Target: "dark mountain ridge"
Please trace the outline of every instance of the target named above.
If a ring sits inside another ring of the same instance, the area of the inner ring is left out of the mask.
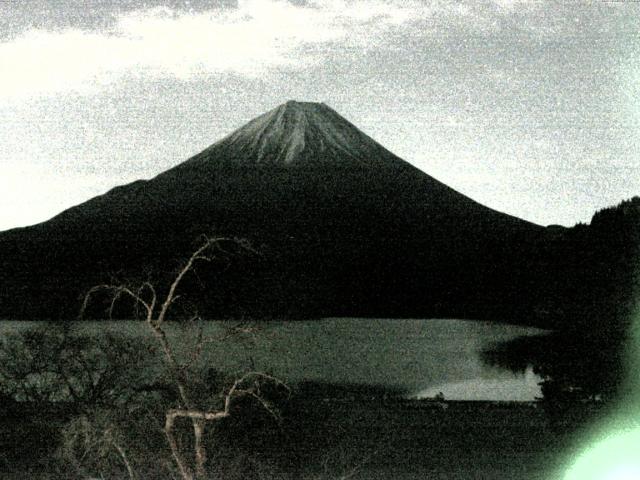
[[[201,311],[214,318],[239,316],[296,318],[321,316],[448,317],[488,319],[552,327],[559,319],[548,315],[544,277],[550,273],[546,252],[549,239],[565,235],[489,209],[437,181],[385,149],[324,104],[289,102],[255,119],[192,158],[150,180],[134,182],[78,205],[39,225],[0,233],[0,316],[7,318],[73,318],[77,314],[81,295],[93,285],[111,278],[168,277],[182,259],[188,256],[202,233],[246,238],[262,252],[259,257],[237,257],[223,273],[212,269],[187,285]]]
[[[252,202],[245,194],[271,186],[273,191],[255,192],[259,198],[275,193],[273,201],[300,201],[291,197],[310,184],[327,190],[333,188],[329,182],[340,175],[353,176],[358,184],[368,180],[376,181],[381,198],[355,198],[369,203],[387,201],[391,209],[407,200],[418,199],[426,194],[444,210],[451,201],[451,210],[466,209],[464,213],[476,216],[491,214],[493,220],[509,218],[512,225],[524,225],[528,222],[493,211],[460,194],[388,151],[326,105],[315,103],[290,101],[255,119],[193,157],[150,180],[141,180],[115,188],[105,194],[68,210],[46,223],[66,221],[75,215],[85,216],[92,207],[103,208],[109,203],[130,202],[135,196],[141,207],[147,207],[149,201],[168,205],[190,200],[197,195],[202,195],[197,201],[206,202],[209,195],[229,194],[239,203]],[[401,184],[408,181],[421,190],[417,193],[389,190],[384,190]],[[249,185],[252,178],[266,181],[279,176],[283,180],[272,185]],[[345,198],[346,192],[335,191],[336,199]],[[199,190],[203,185],[210,187],[209,191]]]

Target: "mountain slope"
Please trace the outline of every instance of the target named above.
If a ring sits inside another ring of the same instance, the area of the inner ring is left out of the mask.
[[[535,260],[529,247],[546,234],[541,227],[486,208],[413,167],[384,148],[324,104],[289,102],[255,119],[192,158],[150,180],[125,185],[64,212],[45,223],[0,234],[1,285],[0,316],[17,318],[74,316],[82,291],[112,275],[133,278],[143,272],[168,273],[189,253],[198,234],[213,233],[247,238],[263,252],[261,258],[239,258],[220,278],[203,273],[205,283],[216,286],[203,290],[195,283],[186,287],[201,293],[193,299],[210,315],[221,316],[429,316],[433,315],[499,319],[536,323],[530,316],[535,298],[523,301],[528,267]]]
[[[401,161],[325,104],[290,101],[258,117],[184,164],[186,168],[223,157],[231,158],[236,164],[251,165],[301,165],[308,166],[346,163],[365,166],[383,166],[390,160]]]

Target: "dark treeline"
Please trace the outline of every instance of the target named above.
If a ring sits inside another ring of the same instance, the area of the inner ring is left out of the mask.
[[[562,328],[583,333],[597,329],[600,336],[603,328],[613,333],[628,330],[625,322],[630,319],[637,300],[640,259],[640,197],[635,197],[616,206],[596,212],[589,225],[579,224],[547,238],[543,254],[546,259],[543,265],[543,274],[540,280],[541,296],[546,303],[540,305],[552,317],[564,319]]]
[[[550,399],[569,399],[610,398],[618,394],[626,376],[625,355],[631,340],[631,324],[637,317],[640,300],[639,276],[640,258],[640,197],[635,197],[616,206],[596,212],[589,225],[579,224],[569,229],[558,228],[555,234],[546,239],[541,251],[547,260],[540,264],[537,295],[540,299],[538,307],[550,321],[543,326],[554,327],[553,332],[546,336],[523,338],[496,346],[485,353],[487,362],[522,371],[527,364],[533,364],[535,369],[543,378],[543,394]]]

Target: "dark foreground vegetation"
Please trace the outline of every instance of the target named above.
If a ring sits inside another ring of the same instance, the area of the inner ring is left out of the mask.
[[[215,448],[205,478],[261,480],[399,479],[478,479],[485,478],[511,480],[552,479],[561,471],[581,436],[586,418],[592,418],[602,408],[597,404],[573,404],[557,415],[540,405],[449,402],[439,405],[424,401],[384,400],[352,395],[347,399],[312,396],[308,388],[301,388],[284,407],[281,425],[277,426],[248,406],[237,419],[222,423],[206,438]],[[157,406],[147,405],[147,414],[137,422],[131,413],[118,430],[112,425],[117,416],[112,410],[78,414],[61,406],[5,403],[3,409],[1,478],[24,478],[26,473],[33,479],[91,478],[118,479],[127,478],[150,479],[179,478],[162,432],[162,426],[152,412],[162,413]],[[129,471],[121,453],[126,455]]]
[[[201,478],[212,479],[282,480],[383,479],[547,479],[560,470],[585,425],[603,411],[605,403],[554,400],[526,403],[458,402],[404,399],[401,392],[373,386],[328,384],[309,382],[283,387],[276,383],[263,382],[256,391],[260,395],[240,397],[233,403],[231,414],[207,429],[204,438],[208,455]],[[0,353],[0,417],[0,470],[3,478],[55,479],[60,478],[149,479],[182,478],[169,446],[165,429],[165,414],[181,404],[180,393],[154,344],[114,334],[99,336],[80,333],[57,325],[23,332],[4,339]],[[201,404],[211,409],[219,408],[238,377],[228,377],[203,364],[191,371],[189,388]],[[177,423],[174,432],[182,452],[193,452],[192,425],[186,421]]]
[[[593,416],[596,404],[574,404],[571,411],[563,412],[561,419],[552,417],[543,409],[524,404],[449,403],[446,410],[426,404],[358,400],[325,402],[314,398],[295,398],[287,409],[281,430],[246,413],[241,422],[229,422],[208,439],[218,445],[215,460],[209,465],[207,478],[236,479],[293,479],[325,480],[346,478],[361,479],[461,479],[486,478],[512,480],[550,479],[560,472],[580,439],[585,415]],[[107,479],[128,478],[127,471],[117,451],[107,445],[108,438],[91,435],[91,425],[85,419],[62,421],[60,414],[37,412],[25,423],[23,406],[19,411],[20,421],[10,416],[2,428],[3,478],[23,478],[26,472],[34,479],[86,478],[90,475]],[[136,479],[177,478],[174,468],[167,461],[168,453],[159,425],[132,425],[126,432],[118,432],[119,439],[126,451]],[[64,443],[69,441],[68,429],[77,429],[83,443],[74,455]]]

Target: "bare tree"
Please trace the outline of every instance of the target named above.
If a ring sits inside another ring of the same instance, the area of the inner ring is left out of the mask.
[[[126,435],[123,434],[115,423],[111,421],[109,414],[104,414],[99,411],[94,411],[91,416],[83,414],[73,419],[63,431],[63,444],[60,453],[74,466],[77,473],[85,477],[88,475],[85,471],[88,467],[98,470],[98,474],[102,475],[99,471],[103,466],[113,470],[113,466],[108,464],[114,461],[124,468],[129,480],[136,480],[137,476],[127,451],[126,444]]]
[[[17,332],[9,332],[0,339],[0,393],[18,402],[39,403],[64,403],[80,411],[89,406],[99,405],[122,405],[136,392],[130,387],[140,384],[144,379],[140,372],[152,362],[139,341],[115,332],[109,332],[98,337],[83,332],[73,331],[71,326],[51,323]]]
[[[232,415],[235,401],[243,397],[254,399],[267,413],[279,421],[280,416],[276,407],[262,392],[265,383],[275,384],[289,390],[282,382],[274,377],[263,372],[251,371],[236,379],[223,396],[222,405],[218,408],[202,407],[190,392],[189,385],[194,381],[190,368],[198,361],[206,345],[226,340],[228,334],[216,339],[205,335],[201,319],[197,313],[191,316],[190,322],[198,325],[195,345],[188,359],[181,361],[167,335],[166,322],[171,308],[180,297],[178,290],[186,275],[195,273],[195,264],[206,263],[228,256],[229,252],[223,248],[223,243],[232,242],[246,251],[254,251],[246,243],[233,239],[207,237],[178,270],[168,286],[166,293],[162,293],[149,281],[142,282],[134,287],[123,284],[104,284],[93,287],[85,296],[80,315],[82,317],[92,297],[99,292],[107,292],[110,296],[109,313],[111,315],[119,299],[127,296],[142,311],[145,323],[157,341],[178,393],[181,405],[177,408],[168,409],[165,413],[164,432],[174,461],[183,480],[202,479],[206,474],[207,450],[204,439],[206,425],[211,422],[217,422]],[[187,420],[191,424],[193,440],[193,459],[190,461],[179,443],[175,431],[177,420]],[[242,331],[248,328],[243,324],[237,328]]]

